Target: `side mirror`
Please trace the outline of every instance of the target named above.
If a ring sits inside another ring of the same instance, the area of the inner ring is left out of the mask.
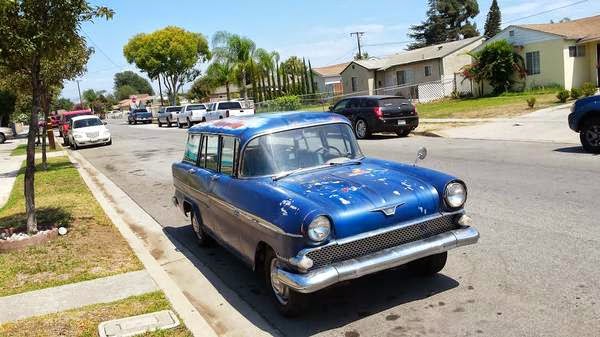
[[[426,148],[425,147],[421,147],[417,152],[417,156],[413,165],[414,166],[416,165],[419,160],[424,160],[427,156],[428,152]]]
[[[107,125],[107,122],[105,121],[103,121],[103,125]]]
[[[329,108],[328,108],[330,112],[333,112],[334,107],[333,106],[329,106]]]

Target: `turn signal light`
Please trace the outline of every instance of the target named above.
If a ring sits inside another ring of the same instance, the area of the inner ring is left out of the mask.
[[[381,107],[375,107],[374,110],[375,116],[380,119],[384,118],[383,117],[383,113]]]

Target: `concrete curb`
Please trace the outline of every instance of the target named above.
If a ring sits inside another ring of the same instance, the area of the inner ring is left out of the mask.
[[[144,224],[139,222],[132,224],[121,216],[122,210],[115,208],[116,202],[124,201],[118,205],[127,207],[128,211],[131,207],[139,207],[121,191],[107,178],[99,172],[79,154],[67,152],[69,159],[77,168],[83,179],[107,215],[115,225],[129,244],[159,288],[163,291],[177,313],[194,336],[218,337],[218,335],[186,297],[157,261],[146,248],[142,239],[136,235],[130,226],[148,226],[147,218]],[[152,220],[149,226],[156,226],[152,230],[162,232],[159,224]],[[116,190],[122,193],[118,196],[107,192]],[[165,236],[165,242],[169,240]],[[173,252],[177,249],[173,246]],[[145,215],[151,219],[149,215]]]

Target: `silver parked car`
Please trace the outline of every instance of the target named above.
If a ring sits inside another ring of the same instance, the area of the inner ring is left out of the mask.
[[[14,138],[14,134],[12,129],[10,128],[4,127],[0,127],[0,144],[4,143],[7,139],[11,139]]]
[[[176,123],[178,115],[182,108],[182,106],[168,106],[166,107],[161,107],[158,112],[157,120],[158,122],[158,126],[161,127],[165,124],[169,127],[170,127],[175,123]]]

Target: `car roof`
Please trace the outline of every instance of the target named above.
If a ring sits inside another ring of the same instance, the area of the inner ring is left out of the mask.
[[[239,138],[242,144],[253,138],[257,135],[292,129],[324,124],[339,123],[351,124],[346,118],[338,114],[327,112],[297,112],[260,113],[250,116],[237,117],[235,116],[199,124],[191,128],[188,132],[193,134],[202,133],[211,133],[234,136]]]
[[[99,119],[99,117],[94,115],[84,115],[82,116],[78,116],[74,117],[70,120],[75,121],[86,119]]]
[[[377,100],[382,99],[397,98],[402,99],[406,99],[406,98],[402,96],[390,95],[372,95],[368,96],[357,96],[347,97],[350,98],[369,99],[375,99]]]
[[[67,116],[79,114],[91,113],[91,111],[90,109],[87,109],[83,110],[77,110],[64,112],[62,115],[65,116]]]

